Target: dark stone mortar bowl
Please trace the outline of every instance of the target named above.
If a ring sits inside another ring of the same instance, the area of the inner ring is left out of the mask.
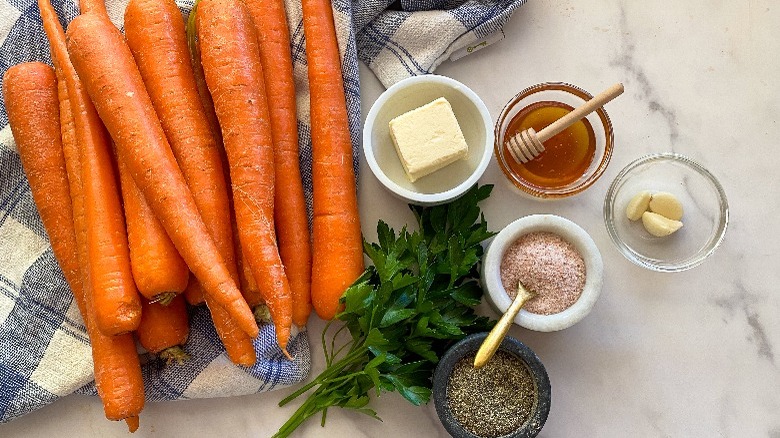
[[[468,336],[452,346],[441,359],[435,371],[433,381],[433,395],[436,411],[443,426],[452,437],[459,438],[482,438],[470,432],[461,425],[453,415],[449,407],[446,392],[449,379],[454,367],[462,358],[476,352],[486,337],[488,333],[479,333]],[[549,414],[551,399],[551,388],[549,378],[543,364],[532,350],[516,339],[506,336],[498,349],[512,354],[524,361],[530,371],[534,381],[537,395],[532,415],[519,429],[500,438],[529,438],[536,437],[543,427]]]

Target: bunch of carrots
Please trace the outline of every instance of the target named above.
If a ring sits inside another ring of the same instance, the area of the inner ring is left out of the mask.
[[[189,17],[190,33],[174,0],[130,0],[126,10],[124,36],[109,20],[103,0],[80,0],[81,14],[64,30],[49,0],[38,0],[54,67],[35,62],[12,66],[3,79],[3,93],[14,138],[53,251],[73,292],[91,340],[96,384],[108,419],[126,421],[131,431],[136,431],[145,397],[135,339],[147,350],[166,359],[184,360],[188,326],[187,305],[207,305],[230,360],[247,367],[257,361],[252,339],[258,335],[257,316],[268,307],[280,349],[286,354],[292,324],[304,328],[313,305],[319,316],[330,320],[338,311],[341,294],[363,271],[362,244],[341,67],[330,1],[302,0],[308,57],[312,128],[313,219],[310,233],[299,166],[296,106],[289,34],[283,0],[199,0]]]

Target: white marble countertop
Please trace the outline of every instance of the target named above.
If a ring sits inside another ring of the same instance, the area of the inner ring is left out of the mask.
[[[617,81],[624,81],[626,94],[607,106],[615,128],[616,145],[612,161],[602,179],[581,195],[564,201],[538,202],[513,193],[493,160],[481,182],[496,184],[493,196],[483,205],[491,229],[497,230],[517,217],[532,213],[557,213],[578,223],[592,235],[605,261],[605,287],[591,314],[577,325],[558,333],[535,333],[514,326],[510,334],[532,347],[546,365],[552,383],[552,408],[541,437],[599,436],[780,437],[780,270],[777,263],[780,180],[777,176],[780,102],[780,10],[773,0],[657,1],[592,0],[588,2],[536,0],[520,8],[506,28],[506,40],[455,62],[445,62],[436,72],[466,83],[484,99],[494,119],[511,96],[524,87],[544,81],[566,81],[595,92]],[[664,274],[643,270],[623,258],[610,241],[603,224],[601,209],[607,186],[622,167],[642,154],[672,150],[699,161],[719,178],[729,198],[732,218],[722,247],[702,265],[684,273]],[[295,406],[279,408],[275,404],[291,390],[233,398],[148,404],[136,436],[269,436],[289,417]],[[371,402],[385,422],[378,422],[355,413],[331,410],[324,430],[314,418],[299,429],[297,437],[325,437],[446,436],[432,405],[416,409],[393,392]],[[105,420],[97,398],[69,396],[45,408],[0,427],[1,436],[126,436],[126,426]],[[413,220],[405,205],[383,191],[363,161],[360,197],[364,233],[372,240],[379,217],[398,227]],[[383,88],[365,67],[361,72],[364,114]],[[323,369],[322,353],[314,342],[314,372]],[[309,330],[316,341],[324,324],[314,318]]]

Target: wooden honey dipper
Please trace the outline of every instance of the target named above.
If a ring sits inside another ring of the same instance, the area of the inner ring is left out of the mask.
[[[511,138],[506,142],[507,148],[514,159],[520,163],[526,163],[535,158],[545,150],[543,143],[561,132],[586,116],[600,108],[607,103],[623,93],[624,88],[622,83],[616,83],[575,109],[546,127],[537,133],[533,128],[529,128],[518,133]]]

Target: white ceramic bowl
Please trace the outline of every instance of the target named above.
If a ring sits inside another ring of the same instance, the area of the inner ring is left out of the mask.
[[[369,168],[383,186],[396,196],[410,203],[426,206],[449,202],[462,195],[477,182],[486,169],[491,157],[494,137],[492,120],[485,104],[471,89],[454,79],[437,75],[423,75],[409,78],[396,83],[379,96],[368,113],[363,132],[363,149]],[[424,105],[440,97],[444,97],[450,102],[469,148],[467,157],[412,183],[407,178],[390,136],[389,123],[393,118]]]
[[[587,232],[573,222],[560,216],[539,214],[522,217],[509,224],[493,238],[483,258],[481,279],[488,303],[501,315],[510,307],[512,300],[503,286],[500,276],[501,259],[506,251],[520,236],[534,232],[551,232],[558,235],[575,247],[585,261],[586,277],[584,289],[576,302],[562,312],[550,315],[535,314],[521,309],[514,322],[527,329],[543,332],[558,331],[569,327],[583,319],[591,310],[601,292],[603,280],[603,263],[599,250]]]

